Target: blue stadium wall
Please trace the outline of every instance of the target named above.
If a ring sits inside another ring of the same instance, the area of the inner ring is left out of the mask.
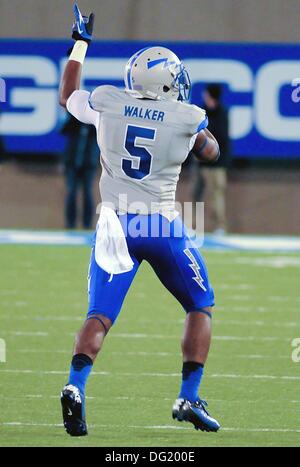
[[[224,86],[224,102],[230,111],[231,133],[234,156],[250,158],[300,159],[300,45],[280,45],[193,43],[159,43],[173,49],[182,59],[189,70],[193,84],[191,102],[201,106],[202,100],[201,96],[204,84],[210,82],[221,82]],[[25,40],[0,40],[0,108],[1,112],[0,131],[4,138],[7,150],[14,153],[61,153],[64,148],[64,139],[60,134],[60,128],[64,119],[64,111],[59,108],[57,100],[58,86],[67,51],[72,44],[70,41]],[[108,83],[121,86],[123,82],[123,70],[128,58],[137,50],[150,44],[143,42],[101,42],[91,44],[84,68],[83,87],[90,90],[99,85]]]

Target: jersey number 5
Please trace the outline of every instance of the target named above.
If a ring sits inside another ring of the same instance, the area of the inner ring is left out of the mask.
[[[131,157],[131,159],[123,158],[122,161],[122,169],[128,177],[139,180],[143,180],[145,178],[150,174],[151,168],[152,158],[152,154],[147,150],[145,146],[136,143],[136,138],[148,139],[154,141],[156,136],[156,130],[150,128],[128,125],[126,134],[125,143],[125,148],[128,153]]]

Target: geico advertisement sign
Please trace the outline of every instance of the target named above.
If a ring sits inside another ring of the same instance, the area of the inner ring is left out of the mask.
[[[265,63],[257,70],[253,71],[247,63],[230,59],[199,59],[194,58],[184,60],[185,65],[189,71],[193,84],[219,81],[226,84],[231,93],[252,93],[251,105],[237,102],[229,107],[231,137],[235,140],[247,137],[254,129],[262,137],[275,141],[296,142],[300,141],[300,76],[300,60],[276,60]],[[1,100],[5,100],[5,81],[12,79],[17,80],[14,85],[10,87],[7,97],[7,106],[1,114],[0,127],[1,133],[5,135],[39,136],[51,133],[57,126],[59,117],[58,94],[58,86],[60,77],[65,59],[58,62],[42,56],[4,55],[0,57],[0,73],[2,80]],[[92,80],[96,82],[115,81],[121,84],[124,66],[126,59],[122,58],[87,58],[85,62],[82,87],[85,87],[85,81]],[[290,85],[290,93],[289,98],[294,105],[299,105],[298,115],[285,115],[281,113],[282,87]]]

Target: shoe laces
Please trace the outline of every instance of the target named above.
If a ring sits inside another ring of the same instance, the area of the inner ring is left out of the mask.
[[[206,409],[206,408],[208,405],[207,401],[202,399],[198,398],[195,403],[196,406],[200,406],[206,413],[208,413]]]

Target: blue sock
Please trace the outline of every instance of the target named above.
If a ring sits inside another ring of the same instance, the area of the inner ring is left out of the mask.
[[[199,397],[199,389],[203,373],[203,366],[201,363],[191,362],[184,362],[182,370],[182,383],[180,392],[179,397],[180,398],[186,399],[194,403]]]
[[[68,384],[76,386],[79,390],[82,396],[84,396],[86,383],[89,375],[92,369],[93,362],[92,362],[91,358],[84,354],[78,354],[73,357],[71,365],[70,372],[69,380]]]

